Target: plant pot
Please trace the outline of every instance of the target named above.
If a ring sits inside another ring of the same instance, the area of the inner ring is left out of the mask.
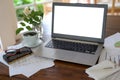
[[[24,32],[22,35],[23,39],[22,44],[27,47],[35,47],[41,44],[42,41],[38,38],[38,33],[35,31],[26,31],[28,32]]]
[[[38,38],[42,38],[43,36],[43,27],[40,25],[36,25],[38,26],[33,26],[33,30],[37,32],[38,34]]]

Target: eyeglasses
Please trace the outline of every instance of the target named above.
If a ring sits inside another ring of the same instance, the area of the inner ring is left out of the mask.
[[[27,54],[25,53],[29,54],[32,53],[31,48],[27,47],[23,47],[19,49],[11,49],[5,50],[6,56],[8,56],[8,57],[20,54]]]
[[[9,50],[5,50],[6,55],[8,56],[12,56],[16,54],[17,52],[17,50],[15,49],[7,49]]]
[[[32,53],[32,52],[31,48],[25,47],[23,47],[19,49],[11,49],[5,50],[5,53],[7,54],[3,55],[4,60],[9,63],[9,62],[13,62],[12,61],[17,59],[21,57]]]

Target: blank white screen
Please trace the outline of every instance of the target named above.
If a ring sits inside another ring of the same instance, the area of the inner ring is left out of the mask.
[[[73,6],[75,7],[69,6],[55,6],[54,9],[54,25],[53,23],[54,28],[53,33],[63,34],[67,35],[80,36],[86,37],[97,38],[101,38],[102,36],[103,19],[104,12],[104,8],[100,8],[88,7],[79,7],[75,6],[77,7]]]

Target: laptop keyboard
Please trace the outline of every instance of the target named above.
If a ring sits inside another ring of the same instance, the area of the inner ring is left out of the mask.
[[[88,44],[84,43],[72,42],[65,41],[57,40],[53,40],[49,41],[49,42],[45,47],[58,49],[62,49],[67,50],[80,52],[92,54],[96,54],[95,53],[97,49],[98,45]]]

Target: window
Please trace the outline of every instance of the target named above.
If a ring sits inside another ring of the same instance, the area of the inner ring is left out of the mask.
[[[14,5],[16,10],[16,14],[18,19],[18,21],[22,19],[19,17],[19,14],[23,13],[23,10],[24,8],[30,6],[28,7],[33,8],[40,11],[44,11],[43,8],[43,4],[49,2],[53,1],[51,0],[12,0],[14,1]]]

